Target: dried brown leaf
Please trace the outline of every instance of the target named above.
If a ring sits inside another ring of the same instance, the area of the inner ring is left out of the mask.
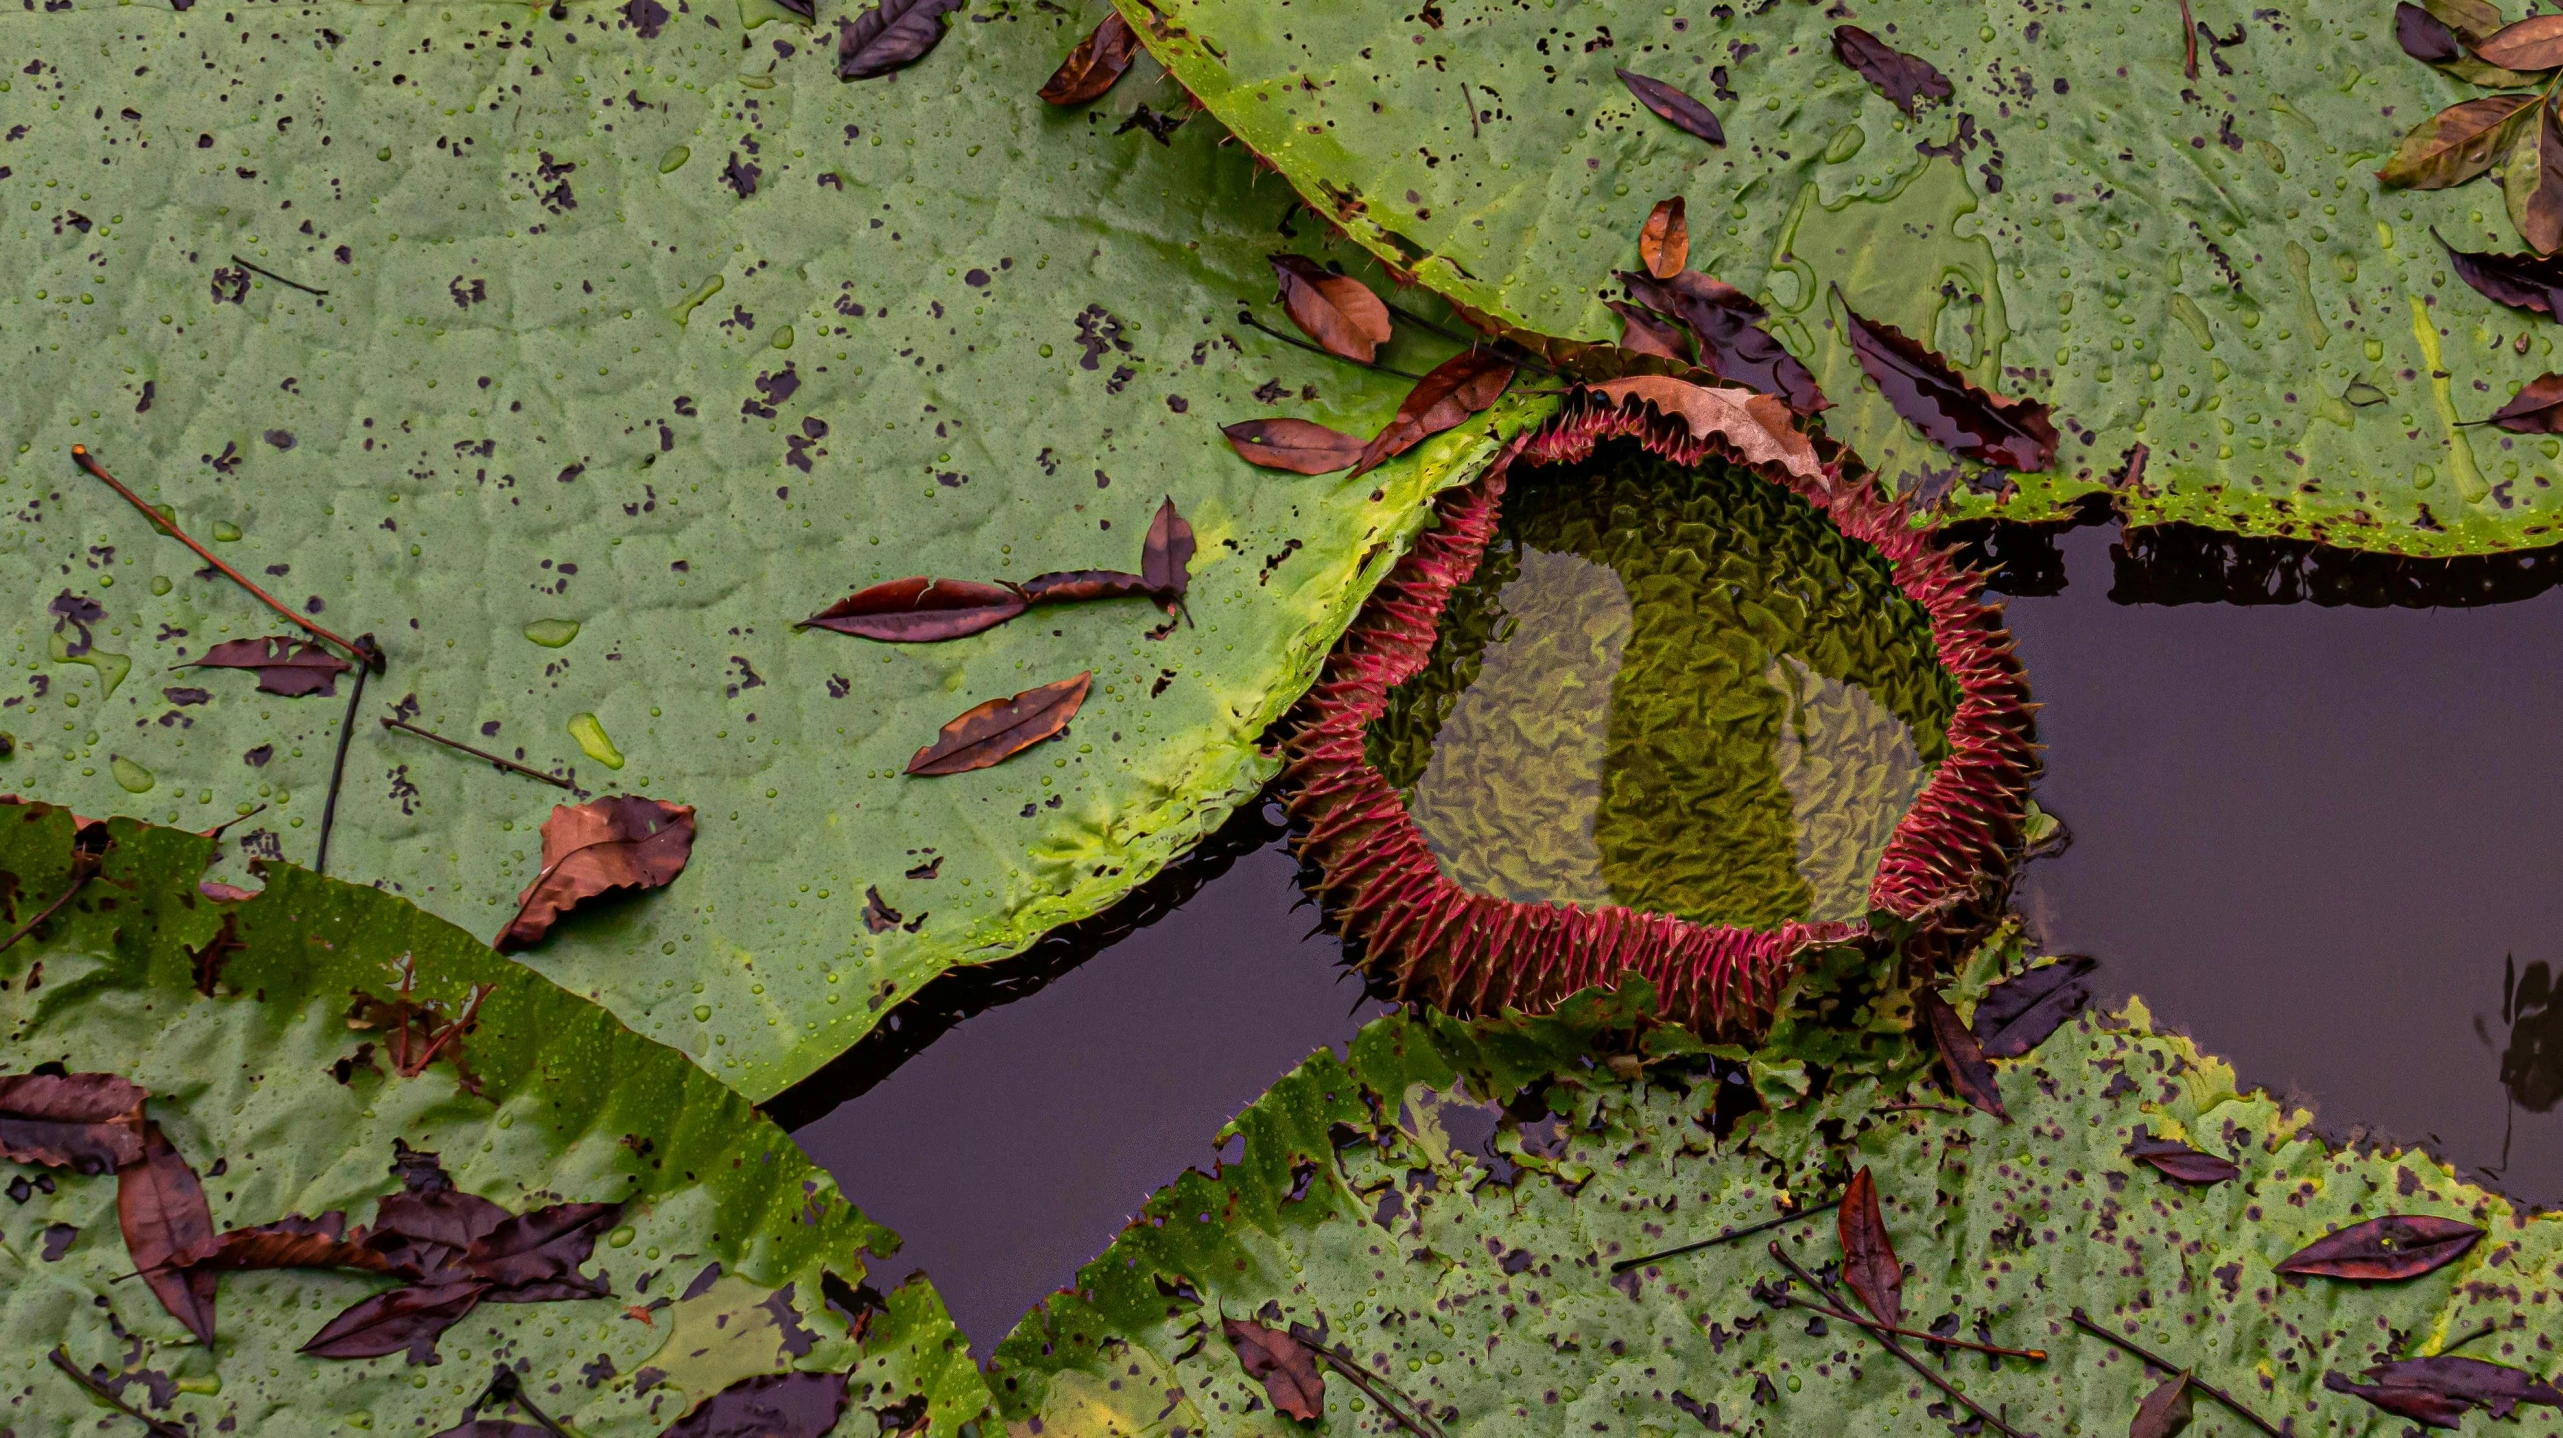
[[[2088,1003],[2092,991],[2088,978],[2098,965],[2097,959],[2076,955],[2034,967],[1996,983],[1987,990],[1975,1008],[1971,1029],[1988,1058],[2016,1058],[2033,1050],[2064,1022]]]
[[[1746,389],[1708,387],[1665,376],[1638,376],[1595,384],[1589,388],[1623,405],[1634,396],[1667,416],[1684,420],[1694,438],[1720,437],[1745,463],[1774,465],[1795,476],[1821,484],[1828,483],[1810,440],[1796,426],[1791,409],[1777,398]]]
[[[2521,115],[2502,165],[2501,180],[2509,213],[2523,240],[2539,255],[2550,254],[2563,247],[2563,120],[2558,120],[2555,105],[2550,100]]]
[[[1077,44],[1038,93],[1040,98],[1051,105],[1070,106],[1091,102],[1106,93],[1128,68],[1138,47],[1136,36],[1118,10],[1108,9],[1102,22]]]
[[[2493,1419],[2510,1419],[2517,1404],[2529,1404],[2563,1408],[2563,1392],[2529,1371],[2478,1359],[2443,1354],[2379,1364],[2366,1369],[2366,1376],[2383,1387],[2428,1392],[2485,1408]]]
[[[1685,364],[1692,363],[1689,345],[1683,329],[1644,307],[1624,301],[1613,300],[1606,303],[1624,322],[1620,347],[1635,353],[1670,359]]]
[[[1275,254],[1268,256],[1280,283],[1283,305],[1294,323],[1327,352],[1365,365],[1374,361],[1378,344],[1387,343],[1393,332],[1386,304],[1360,280],[1331,272],[1302,255]]]
[[[1646,108],[1685,131],[1722,148],[1725,143],[1722,127],[1713,112],[1682,89],[1669,83],[1622,68],[1615,71],[1619,79]]]
[[[2453,105],[2423,121],[2408,132],[2389,161],[2375,173],[2378,181],[2387,187],[2438,189],[2465,183],[2489,171],[2514,145],[2521,119],[2538,100],[2534,95],[2500,95],[2476,98]]]
[[[589,1259],[597,1235],[609,1227],[622,1208],[618,1203],[557,1203],[506,1218],[476,1239],[465,1253],[463,1266],[472,1276],[495,1285],[490,1298],[504,1301],[510,1291],[574,1281],[590,1293],[603,1292],[601,1283],[580,1280],[577,1270]]]
[[[2563,67],[2563,15],[2546,14],[2532,16],[2501,28],[2475,45],[2475,53],[2486,62],[2512,71],[2537,72]]]
[[[2126,1151],[2129,1156],[2147,1164],[2175,1180],[2195,1185],[2207,1185],[2228,1181],[2240,1176],[2240,1169],[2234,1163],[2177,1142],[2153,1137],[2147,1128],[2141,1125],[2136,1128]]]
[[[258,690],[283,697],[334,696],[336,677],[354,667],[314,640],[296,640],[284,635],[226,641],[215,645],[189,667],[216,667],[249,670],[258,674]]]
[[[1451,357],[1419,380],[1406,396],[1395,416],[1366,446],[1353,472],[1358,475],[1414,447],[1425,439],[1455,427],[1494,403],[1513,379],[1515,365],[1488,349],[1472,348]]]
[[[2173,1376],[2150,1393],[2142,1402],[2130,1430],[2130,1438],[2171,1438],[2185,1429],[2191,1421],[2193,1405],[2193,1387],[2190,1375],[2184,1372]]]
[[[116,1215],[132,1263],[160,1303],[202,1343],[210,1345],[214,1337],[216,1274],[193,1267],[215,1251],[217,1243],[206,1198],[196,1172],[153,1123],[145,1125],[141,1160],[117,1169]]]
[[[1026,599],[1015,590],[999,584],[918,576],[877,584],[856,592],[801,622],[800,628],[816,627],[886,642],[938,642],[982,632],[1022,613]]]
[[[884,75],[921,59],[940,43],[946,32],[941,16],[961,8],[965,0],[878,0],[873,8],[852,19],[841,18],[837,70],[840,80],[860,80]]]
[[[2526,383],[2489,419],[2489,423],[2513,433],[2544,434],[2563,433],[2563,374],[2548,372]]]
[[[1924,988],[1916,999],[1948,1072],[1953,1091],[1968,1104],[2007,1123],[2010,1119],[2002,1102],[1996,1077],[1974,1036],[1955,1011],[1938,993]]]
[[[1190,561],[1195,552],[1195,538],[1190,524],[1180,516],[1169,495],[1154,517],[1143,545],[1142,577],[1149,591],[1164,601],[1180,600],[1188,590]]]
[[[2275,1265],[2275,1272],[2369,1282],[2392,1281],[2426,1274],[2459,1258],[2483,1236],[2483,1230],[2455,1219],[2424,1215],[2387,1215],[2356,1224],[2327,1235]]]
[[[1019,589],[1025,601],[1034,605],[1078,602],[1140,595],[1149,592],[1149,585],[1141,575],[1123,571],[1101,570],[1079,570],[1046,573],[1024,581]]]
[[[429,1285],[414,1284],[377,1293],[344,1309],[303,1345],[300,1351],[316,1357],[344,1359],[376,1357],[406,1351],[411,1364],[429,1363],[435,1359],[435,1345],[442,1332],[468,1314],[488,1294],[489,1284],[469,1280]]]
[[[1916,115],[1922,99],[1947,100],[1953,93],[1952,83],[1924,58],[1897,50],[1861,27],[1846,24],[1837,27],[1832,34],[1833,53],[1840,62],[1852,68],[1908,117]]]
[[[1880,1323],[1890,1328],[1902,1326],[1902,1271],[1883,1218],[1871,1170],[1864,1165],[1851,1179],[1837,1213],[1837,1228],[1843,1252],[1841,1271],[1843,1280]]]
[[[1224,427],[1223,434],[1240,457],[1257,466],[1305,474],[1325,474],[1347,469],[1360,461],[1366,441],[1310,421],[1293,418],[1271,418],[1234,423]]]
[[[103,1073],[13,1075],[0,1078],[0,1160],[69,1168],[86,1175],[99,1175],[142,1160],[144,1088],[119,1076]]]
[[[313,1218],[293,1214],[277,1222],[224,1231],[216,1241],[214,1251],[192,1267],[218,1272],[296,1268],[346,1268],[386,1274],[394,1270],[388,1256],[362,1242],[362,1232],[352,1239],[347,1236],[343,1213],[332,1210]]]
[[[1313,1353],[1290,1334],[1251,1321],[1223,1319],[1222,1331],[1233,1347],[1247,1376],[1260,1381],[1275,1410],[1306,1423],[1320,1419],[1324,1409],[1324,1384]]]
[[[2454,272],[2472,288],[2496,302],[2533,313],[2563,317],[2563,258],[2523,254],[2460,251],[2447,244],[2432,228],[2433,238],[2438,239]]]
[[[1843,309],[1849,343],[1864,372],[1877,382],[1891,407],[1933,442],[1959,457],[2022,472],[2041,472],[2053,464],[2059,438],[2044,402],[1996,396],[1976,386],[1942,357],[1888,325],[1867,320],[1850,309],[1837,287],[1833,293]]]
[[[520,896],[519,913],[493,943],[501,952],[538,942],[563,913],[590,899],[615,889],[651,889],[670,883],[686,866],[695,832],[693,808],[632,795],[608,795],[577,806],[556,806],[542,826],[542,869]]]
[[[989,767],[1061,732],[1071,720],[1091,688],[1091,672],[1001,698],[983,702],[944,724],[936,741],[918,750],[905,771],[914,776],[945,776]]]
[[[1684,197],[1676,196],[1656,203],[1643,226],[1639,241],[1639,254],[1647,272],[1659,279],[1668,279],[1684,270],[1688,262],[1689,240]]]
[[[1685,271],[1662,283],[1647,275],[1624,271],[1618,275],[1635,301],[1655,312],[1679,318],[1695,335],[1702,364],[1730,382],[1779,397],[1800,414],[1812,414],[1830,406],[1811,372],[1761,324],[1768,317],[1764,307],[1729,284],[1695,271]]]

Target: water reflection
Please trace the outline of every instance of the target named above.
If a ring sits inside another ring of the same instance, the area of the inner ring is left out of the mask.
[[[2499,1079],[2513,1103],[2533,1113],[2549,1113],[2563,1097],[2563,986],[2558,986],[2546,961],[2531,961],[2523,975],[2516,973],[2514,958],[2505,960],[2502,1022],[2509,1027],[2508,1045],[2501,1055]]]

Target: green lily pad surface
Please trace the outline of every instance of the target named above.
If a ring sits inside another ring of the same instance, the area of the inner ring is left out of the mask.
[[[2138,444],[2149,460],[2117,497],[2127,516],[2425,555],[2476,553],[2552,542],[2562,507],[2558,441],[2473,429],[2526,380],[2557,366],[2551,321],[2496,306],[2451,277],[2431,227],[2462,249],[2521,250],[2491,181],[2430,193],[2381,190],[2373,174],[2408,129],[2442,106],[2480,94],[2403,56],[2390,4],[2326,0],[2196,10],[2198,75],[2184,76],[2183,7],[2167,0],[2095,8],[1886,2],[1848,18],[1943,73],[1955,94],[1908,117],[1832,54],[1832,32],[1848,12],[1808,5],[1525,5],[1464,0],[1413,8],[1267,5],[1257,0],[1125,0],[1134,27],[1210,110],[1372,251],[1506,326],[1574,340],[1614,338],[1612,271],[1635,268],[1638,230],[1658,199],[1686,198],[1692,263],[1767,303],[1773,332],[1812,367],[1836,407],[1826,424],[1900,490],[1953,491],[1950,513],[2045,520],[2122,481]],[[1936,348],[1983,387],[2051,403],[2065,438],[2053,470],[2016,476],[1970,474],[1898,418],[1861,375],[1841,334],[1843,302]],[[1619,67],[1682,87],[1719,116],[1727,143],[1718,149],[1645,111],[1614,74]]]
[[[1619,443],[1568,469],[1519,471],[1505,497],[1500,527],[1472,581],[1452,594],[1429,666],[1392,692],[1367,744],[1372,763],[1400,790],[1446,873],[1470,890],[1525,902],[1628,905],[1703,923],[1763,927],[1862,919],[1880,853],[1946,750],[1957,686],[1935,660],[1927,615],[1899,594],[1877,553],[1843,536],[1802,500],[1751,472],[1717,464],[1689,472]]]
[[[393,1284],[336,1269],[237,1272],[219,1278],[214,1342],[199,1345],[138,1281],[119,1227],[116,1177],[8,1164],[11,1203],[0,1207],[0,1362],[16,1433],[48,1438],[120,1424],[47,1359],[53,1349],[146,1414],[204,1433],[431,1433],[458,1423],[498,1361],[516,1368],[535,1403],[589,1435],[660,1433],[696,1402],[742,1378],[795,1369],[853,1374],[845,1434],[872,1433],[883,1411],[953,1434],[985,1406],[985,1389],[938,1297],[921,1277],[882,1294],[865,1277],[898,1241],[850,1205],[783,1133],[684,1057],[395,896],[276,865],[266,891],[243,902],[198,891],[213,845],[197,835],[112,819],[103,866],[56,915],[0,956],[0,1026],[12,1074],[46,1063],[124,1076],[150,1091],[145,1113],[201,1178],[215,1231],[340,1210],[354,1227],[402,1185],[391,1173],[397,1144],[436,1154],[458,1188],[518,1212],[555,1202],[624,1204],[584,1271],[610,1281],[609,1297],[483,1304],[441,1335],[434,1361],[306,1358],[295,1351],[339,1311]],[[64,810],[0,805],[0,887],[13,931],[72,885],[74,821]],[[412,1076],[402,1076],[391,1019],[407,964],[411,999],[442,1025],[486,985],[475,1025]]]
[[[1810,1270],[1841,1257],[1832,1213],[1614,1275],[1612,1266],[1830,1198],[1858,1167],[1871,1169],[1904,1278],[1906,1322],[2047,1351],[2045,1364],[1961,1354],[1924,1360],[2025,1433],[2119,1432],[2164,1376],[2072,1325],[2075,1308],[2300,1432],[2395,1433],[2398,1420],[2323,1387],[2323,1375],[2471,1339],[2464,1353],[2548,1372],[2563,1224],[2464,1185],[2424,1154],[2334,1150],[2267,1094],[2238,1092],[2230,1068],[2152,1027],[2144,1007],[2076,1018],[2026,1058],[1996,1064],[2013,1125],[1905,1089],[1928,1059],[1904,1040],[1909,998],[1843,986],[1862,966],[1849,960],[1814,967],[1770,1047],[1735,1064],[1648,1020],[1643,992],[1581,998],[1548,1018],[1464,1024],[1429,1014],[1394,1014],[1363,1030],[1344,1059],[1320,1052],[1229,1125],[1243,1155],[1163,1189],[1119,1240],[1001,1345],[990,1377],[1017,1434],[1272,1434],[1290,1430],[1222,1334],[1223,1318],[1321,1332],[1367,1374],[1371,1395],[1326,1365],[1321,1432],[1398,1432],[1379,1395],[1448,1434],[1794,1432],[1913,1435],[1973,1421],[1848,1324],[1766,1306],[1754,1288],[1788,1281],[1772,1239]],[[2272,1266],[2326,1231],[2387,1212],[2451,1216],[2490,1230],[2457,1264],[2393,1285],[2277,1277]],[[2239,1179],[2191,1189],[2124,1155],[2138,1126],[2234,1160]],[[1734,1096],[1755,1087],[1782,1107],[1736,1119]],[[2201,1397],[2200,1432],[2245,1431]],[[2553,1410],[2520,1409],[2530,1431],[2552,1431]]]
[[[1269,250],[1325,256],[1324,226],[1304,215],[1145,61],[1094,106],[1055,110],[1034,93],[1103,7],[982,6],[920,63],[877,81],[839,81],[833,32],[712,5],[263,6],[253,13],[81,3],[6,19],[0,231],[14,264],[0,319],[11,383],[0,387],[0,580],[15,598],[0,645],[17,667],[0,719],[19,747],[0,784],[196,829],[269,805],[233,833],[242,851],[312,864],[347,692],[280,699],[239,670],[177,669],[219,641],[293,632],[72,464],[74,442],[296,613],[389,654],[354,718],[329,872],[382,884],[484,938],[500,931],[541,862],[537,828],[562,793],[376,723],[386,713],[577,782],[695,806],[700,830],[688,870],[667,889],[577,915],[522,959],[758,1098],[813,1071],[939,970],[1011,954],[1051,927],[1098,911],[1208,829],[1274,770],[1257,746],[1446,484],[1469,478],[1540,399],[1525,398],[1357,480],[1253,470],[1221,441],[1221,423],[1284,412],[1370,433],[1410,382],[1294,349],[1237,321],[1243,303],[1273,311]],[[1152,513],[1170,495],[1198,535],[1186,625],[1137,598],[1041,610],[994,632],[939,646],[887,646],[792,625],[859,587],[911,575],[1014,581],[1059,568],[1135,568]],[[910,780],[904,764],[963,710],[1091,670],[1094,689],[1065,738],[982,773]],[[1417,333],[1382,360],[1418,374],[1452,347]]]

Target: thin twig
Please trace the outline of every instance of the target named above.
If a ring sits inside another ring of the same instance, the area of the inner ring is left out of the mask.
[[[384,727],[414,734],[449,748],[488,762],[498,768],[565,789],[573,788],[571,781],[478,749],[395,717],[386,717],[379,721]]]
[[[334,817],[353,731],[353,722],[359,709],[368,673],[379,666],[379,662],[360,662],[356,670],[348,707],[343,719],[321,823],[314,874],[325,875],[329,847],[334,827]],[[360,660],[374,661],[379,653],[370,634],[359,635]]]
[[[1971,1413],[2008,1438],[2024,1438],[1999,1416],[1985,1409],[1905,1349],[1892,1336],[1864,1328],[1886,1350]],[[1811,1288],[1847,1313],[1847,1307],[1833,1291],[1789,1256],[1779,1243],[1775,1241],[1768,1246],[1771,1254]]]
[[[2494,1323],[2486,1323],[2479,1328],[2442,1346],[2439,1352],[2445,1355],[2478,1339],[2496,1334],[2499,1326]]]
[[[1291,1336],[1327,1365],[1358,1387],[1403,1427],[1423,1438],[1444,1438],[1437,1425],[1405,1411],[1406,1405],[1391,1399],[1374,1378],[1355,1363],[1330,1350],[1314,1332],[1295,1322],[1291,1327]]]
[[[1931,1102],[1910,1101],[1876,1105],[1873,1112],[1913,1112],[1924,1111],[1964,1116],[1965,1110]]]
[[[95,1399],[145,1424],[152,1438],[189,1438],[187,1430],[174,1423],[152,1418],[126,1403],[112,1391],[79,1369],[62,1346],[58,1345],[47,1356],[54,1366],[82,1387]]]
[[[281,275],[246,260],[235,253],[230,257],[235,265],[259,274],[295,289],[316,296],[325,297],[329,291],[312,287]]]
[[[1392,302],[1383,301],[1385,308],[1396,317],[1421,327],[1436,335],[1451,341],[1472,347],[1487,343],[1484,336],[1462,335],[1426,317],[1406,309]]]
[[[481,1004],[498,985],[490,983],[474,985],[470,998],[459,1015],[431,1037],[426,1047],[415,1060],[399,1059],[395,1065],[405,1077],[416,1077],[424,1073],[444,1046],[467,1028],[473,1021]],[[401,1050],[406,1054],[406,1041],[404,1037]]]
[[[1852,1311],[1838,1310],[1829,1305],[1805,1301],[1781,1293],[1772,1300],[1777,1303],[1823,1315],[1879,1333],[1996,1356],[2020,1358],[2040,1362],[2048,1361],[2049,1355],[2044,1349],[2017,1349],[1883,1324]]]
[[[0,939],[0,951],[5,951],[42,924],[73,899],[101,867],[96,859],[84,855],[75,858],[73,879],[70,885],[58,898],[4,939]]]
[[[1654,1253],[1617,1261],[1611,1266],[1610,1273],[1617,1275],[1634,1268],[1707,1248],[1721,1245],[1770,1230],[1812,1215],[1836,1209],[1843,1200],[1838,1196],[1831,1200],[1737,1229],[1726,1230],[1715,1236]]]
[[[267,803],[261,801],[256,807],[245,813],[203,832],[201,836],[210,839],[219,839],[225,830],[258,814],[263,812],[269,807]]]
[[[2280,1431],[2221,1389],[2198,1379],[2192,1371],[2175,1364],[2127,1339],[2100,1326],[2080,1307],[2071,1309],[2070,1319],[2084,1331],[2117,1346],[2167,1374],[2190,1373],[2190,1385],[2273,1438],[2284,1438]]]
[[[283,618],[317,638],[333,644],[379,670],[382,662],[379,651],[369,653],[286,606],[211,552],[108,473],[83,444],[72,445],[72,457],[81,468],[108,485],[167,534],[183,543],[212,567],[237,583]]]
[[[2188,0],[2179,0],[2179,11],[2184,33],[2184,74],[2190,80],[2195,81],[2199,76],[2197,57],[2196,26]]]
[[[1272,337],[1307,351],[1360,368],[1420,381],[1424,376],[1401,370],[1376,362],[1366,364],[1343,356],[1265,325],[1248,314],[1241,312],[1239,318],[1241,322]]]

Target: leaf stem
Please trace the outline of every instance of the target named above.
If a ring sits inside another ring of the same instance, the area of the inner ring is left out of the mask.
[[[1989,1412],[1898,1344],[1892,1336],[1865,1325],[1858,1325],[1891,1354],[1971,1413],[2008,1438],[2024,1438],[2019,1432],[1994,1413]],[[1790,1257],[1777,1241],[1768,1244],[1769,1252],[1802,1281],[1846,1314],[1848,1310],[1834,1291]]]
[[[1425,377],[1379,363],[1364,364],[1334,353],[1314,344],[1284,333],[1265,325],[1248,314],[1241,311],[1239,318],[1241,322],[1271,337],[1307,351],[1360,368],[1418,381]]]
[[[83,444],[72,445],[72,457],[80,467],[106,484],[171,537],[178,539],[214,569],[234,581],[282,617],[318,639],[325,640],[379,670],[383,666],[380,650],[366,651],[293,611],[211,552],[108,473]]]
[[[396,717],[384,717],[379,722],[386,728],[408,732],[490,763],[495,767],[565,789],[574,788],[571,781],[487,752],[436,733]]]
[[[1808,1302],[1782,1293],[1776,1300],[1783,1305],[1821,1314],[1879,1333],[1996,1356],[2016,1357],[2039,1362],[2048,1361],[2049,1355],[2044,1349],[2015,1349],[1948,1336],[1884,1325],[1853,1312],[1837,1310],[1828,1305]]]
[[[65,1348],[58,1344],[48,1355],[51,1364],[84,1389],[95,1399],[145,1424],[152,1438],[188,1438],[187,1430],[176,1424],[152,1418],[129,1405],[112,1391],[79,1369],[69,1357]]]
[[[217,839],[229,828],[263,812],[270,806],[263,801],[247,813],[238,815],[202,833],[202,838]]]
[[[1713,1237],[1653,1253],[1614,1262],[1609,1271],[1615,1276],[1634,1268],[1711,1247],[1718,1246],[1773,1229],[1812,1215],[1832,1210],[1840,1205],[1842,1199],[1838,1196],[1825,1202],[1740,1228],[1726,1230]]]
[[[286,277],[246,260],[235,253],[231,257],[233,264],[305,293],[326,298],[328,291],[312,287]]]
[[[1411,1416],[1406,1410],[1407,1405],[1392,1400],[1375,1379],[1357,1364],[1330,1350],[1314,1332],[1295,1322],[1291,1327],[1291,1336],[1327,1365],[1358,1387],[1403,1427],[1423,1438],[1445,1438],[1437,1426],[1418,1416]]]
[[[351,690],[348,708],[343,718],[320,827],[314,873],[324,876],[345,763],[353,734],[353,722],[357,714],[368,674],[382,665],[371,634],[359,635],[357,647],[360,660]]]
[[[2136,1356],[2148,1364],[2168,1374],[2190,1372],[2145,1349],[2131,1340],[2111,1332],[2094,1322],[2081,1307],[2077,1306],[2070,1311],[2071,1319],[2077,1327]],[[2191,1385],[2272,1438],[2285,1438],[2278,1430],[2220,1388],[2200,1380],[2192,1372],[2190,1378]]]
[[[47,907],[0,941],[0,951],[5,951],[41,925],[72,900],[99,870],[98,860],[82,854],[74,859],[74,878],[69,887]]]

